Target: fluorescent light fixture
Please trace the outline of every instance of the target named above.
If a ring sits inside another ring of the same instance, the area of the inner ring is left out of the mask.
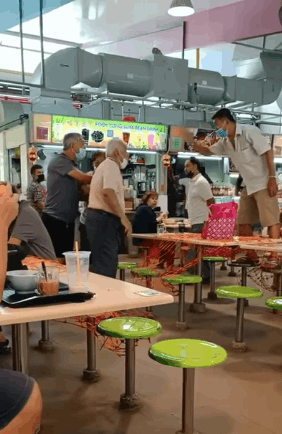
[[[105,41],[99,42],[99,45],[105,45],[113,43],[115,41],[109,40],[111,41]]]
[[[275,157],[274,160],[275,163],[282,163],[282,157]]]
[[[193,156],[200,160],[207,160],[212,161],[214,160],[221,161],[223,157],[213,156],[203,156],[199,154],[195,153],[191,153],[187,152],[188,153],[178,153],[177,157],[182,158],[188,159]]]
[[[140,150],[134,151],[136,150],[128,149],[127,148],[127,152],[133,154],[137,153],[138,155],[138,153],[141,154],[155,154],[158,152],[154,151],[149,151],[143,150],[145,151]]]
[[[237,178],[239,175],[239,173],[231,173],[228,175],[232,178]]]
[[[185,17],[191,15],[195,13],[191,0],[173,0],[168,11],[168,14],[175,17]]]
[[[156,154],[157,152],[155,151],[141,150],[127,149],[128,153],[135,154]],[[39,145],[46,149],[52,149],[61,150],[63,149],[63,145],[55,145],[41,144]],[[90,147],[86,147],[86,150],[89,151],[104,151],[107,149],[105,148],[100,148]],[[36,143],[35,146],[37,145]]]

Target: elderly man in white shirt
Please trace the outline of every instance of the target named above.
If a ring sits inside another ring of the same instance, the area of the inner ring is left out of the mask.
[[[118,255],[121,239],[122,229],[127,235],[131,233],[131,224],[125,215],[124,190],[122,176],[120,170],[125,168],[128,162],[128,157],[126,145],[123,141],[117,138],[114,138],[108,142],[106,150],[106,160],[100,164],[95,172],[90,186],[89,205],[86,218],[86,229],[91,251],[91,256],[92,272],[109,277],[115,278],[118,261]]]
[[[280,216],[277,196],[277,187],[273,157],[273,153],[270,146],[257,127],[252,126],[238,125],[228,109],[220,109],[213,117],[214,122],[217,129],[217,134],[221,137],[219,141],[211,146],[206,142],[196,142],[194,145],[194,150],[203,154],[208,155],[212,154],[228,156],[232,161],[244,179],[245,187],[242,192],[237,220],[238,223],[239,235],[246,236],[252,236],[252,226],[258,219],[263,227],[268,227],[270,237],[277,240],[280,236]],[[267,267],[274,268],[279,265],[278,256],[273,253],[268,261]],[[256,254],[247,253],[246,261],[258,263],[258,258]]]

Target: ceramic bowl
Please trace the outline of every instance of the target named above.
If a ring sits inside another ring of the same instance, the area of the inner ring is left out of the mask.
[[[33,292],[37,289],[38,285],[38,283],[39,275],[37,271],[27,270],[17,270],[15,271],[11,271],[6,273],[6,275],[7,281],[10,287],[20,294],[27,294]]]

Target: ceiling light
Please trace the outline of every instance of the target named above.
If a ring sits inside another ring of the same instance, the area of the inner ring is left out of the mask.
[[[179,17],[185,17],[191,15],[195,13],[191,0],[173,0],[168,11],[168,14],[172,16]]]

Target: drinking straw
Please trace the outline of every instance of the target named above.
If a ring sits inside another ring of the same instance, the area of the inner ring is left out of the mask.
[[[76,266],[78,282],[78,286],[81,286],[81,276],[80,269],[79,252],[78,243],[79,242],[75,241],[76,258]]]
[[[43,261],[41,262],[43,271],[45,277],[46,283],[48,281],[47,274],[46,266],[44,262]]]

